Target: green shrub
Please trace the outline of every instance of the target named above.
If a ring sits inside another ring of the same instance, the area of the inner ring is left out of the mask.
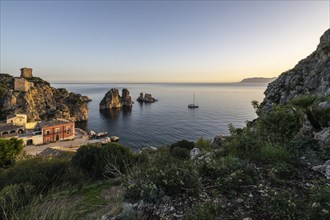
[[[264,204],[260,205],[261,210],[259,212],[264,213],[265,219],[279,219],[277,220],[286,219],[309,219],[307,210],[306,209],[306,204],[300,200],[295,192],[285,191],[280,191],[272,190],[264,203]]]
[[[258,119],[256,123],[256,132],[258,137],[262,138],[264,142],[269,143],[278,144],[283,146],[287,146],[295,135],[298,133],[302,125],[301,123],[299,114],[298,114],[290,109],[285,107],[277,107],[272,111],[268,113],[261,115]]]
[[[200,150],[204,150],[208,151],[214,148],[211,140],[208,140],[203,138],[199,138],[195,144],[195,147],[199,148]]]
[[[182,159],[186,159],[190,158],[190,152],[195,146],[194,142],[191,142],[186,140],[182,140],[170,145],[170,152],[172,156],[177,157]]]
[[[19,140],[15,138],[10,138],[12,139],[0,139],[0,167],[3,166],[13,165],[13,160],[15,159],[17,155],[21,153],[24,147],[23,142],[22,140]]]
[[[259,160],[262,161],[269,163],[272,163],[289,161],[290,157],[290,155],[286,148],[282,147],[278,145],[268,144],[267,144],[260,149]]]
[[[172,163],[168,163],[160,164],[150,164],[147,166],[137,168],[128,178],[126,183],[127,187],[126,196],[128,199],[135,200],[142,199],[145,201],[157,203],[161,200],[164,195],[170,196],[191,195],[195,195],[199,192],[201,183],[198,172],[192,164],[182,162]]]
[[[72,159],[73,165],[78,168],[91,177],[98,179],[104,177],[116,177],[114,176],[125,174],[132,165],[138,161],[136,157],[130,149],[123,146],[117,143],[109,143],[105,145],[89,145],[83,146],[79,148],[76,154]]]
[[[204,220],[219,219],[220,215],[223,219],[224,214],[223,207],[222,209],[221,205],[213,202],[204,202],[200,203],[194,204],[192,208],[186,211],[188,212],[185,215],[184,219],[189,220]]]
[[[68,160],[58,159],[56,158],[46,159],[39,157],[34,157],[36,158],[27,159],[19,161],[13,167],[9,168],[1,173],[0,178],[0,187],[3,187],[7,185],[13,184],[28,183],[34,186],[39,190],[46,190],[52,187],[56,183],[60,183],[60,177],[66,172],[68,164]]]
[[[260,150],[260,146],[262,146],[262,141],[260,136],[258,136],[254,128],[236,128],[231,125],[229,125],[229,129],[231,134],[226,140],[223,145],[226,153],[233,156],[243,158],[243,159],[247,158],[251,158],[255,156],[259,151]]]
[[[309,202],[310,214],[310,219],[330,219],[330,186],[328,185],[320,185],[322,186],[317,186],[313,188],[310,190],[311,198]]]

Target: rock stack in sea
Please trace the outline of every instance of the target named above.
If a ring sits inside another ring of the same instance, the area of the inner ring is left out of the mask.
[[[122,91],[122,96],[119,95],[119,90],[114,88],[112,88],[106,93],[104,97],[101,101],[99,106],[100,110],[107,109],[112,109],[125,107],[127,108],[131,108],[133,103],[130,95],[128,90],[124,88]]]
[[[314,52],[306,58],[300,61],[294,68],[283,73],[274,81],[269,84],[265,92],[265,99],[261,104],[262,110],[267,112],[271,110],[274,105],[286,103],[293,98],[304,95],[314,95],[325,96],[330,95],[330,28],[321,36],[319,44]]]
[[[140,102],[153,103],[157,101],[159,100],[157,100],[153,97],[152,96],[151,94],[147,93],[146,92],[143,97],[143,94],[141,91],[139,98],[138,96],[137,101]]]

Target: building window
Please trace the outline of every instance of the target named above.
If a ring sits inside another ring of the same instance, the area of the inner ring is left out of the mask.
[[[50,131],[48,130],[46,130],[46,135],[49,135],[50,133]]]
[[[60,131],[60,128],[56,128],[55,131],[57,133],[61,132]]]
[[[71,130],[70,126],[67,126],[66,129],[66,134],[69,135]]]

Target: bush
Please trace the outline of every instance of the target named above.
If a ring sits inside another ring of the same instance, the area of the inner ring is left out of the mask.
[[[266,114],[262,114],[259,118],[256,123],[256,129],[257,135],[261,138],[267,143],[271,143],[278,144],[282,146],[288,146],[293,137],[298,133],[302,125],[301,123],[299,114],[298,114],[290,109],[285,107],[278,107],[272,111]]]
[[[44,189],[47,190],[52,187],[54,183],[59,183],[61,176],[66,172],[68,164],[68,160],[59,159],[53,158],[55,159],[47,159],[36,157],[37,158],[26,159],[18,162],[12,167],[8,169],[1,173],[0,178],[0,187],[4,187],[4,186],[12,184],[23,184],[28,183],[36,187],[40,191]]]
[[[328,185],[329,186],[323,185],[325,186],[317,186],[314,188],[312,188],[310,193],[311,197],[309,206],[311,210],[310,215],[310,219],[330,219],[330,186]]]
[[[288,151],[283,147],[279,146],[280,145],[267,144],[260,149],[259,160],[262,161],[269,163],[272,163],[289,161],[290,157],[290,155]]]
[[[208,151],[214,148],[211,140],[208,140],[203,138],[199,138],[195,144],[195,148],[196,147],[202,150],[206,150]]]
[[[128,199],[135,200],[143,199],[144,201],[156,203],[160,202],[164,195],[170,196],[191,195],[195,195],[199,192],[201,183],[197,169],[193,165],[189,163],[179,162],[175,163],[169,162],[167,163],[159,164],[150,164],[147,166],[140,167],[135,170],[128,178],[126,183],[127,187],[126,196]]]
[[[186,159],[190,158],[190,152],[195,146],[194,142],[191,142],[186,140],[182,140],[170,145],[170,152],[172,156],[177,157],[182,159]]]
[[[233,156],[243,158],[241,159],[249,158],[253,158],[259,152],[261,145],[262,147],[262,142],[261,138],[257,134],[254,128],[236,128],[231,125],[229,125],[229,129],[231,134],[231,136],[227,138],[223,145],[226,153]]]
[[[15,159],[17,155],[21,153],[24,147],[23,142],[22,140],[19,140],[15,138],[10,138],[12,139],[0,139],[0,167],[3,166],[13,165],[13,160]]]
[[[125,174],[128,170],[137,160],[137,158],[130,149],[123,146],[117,143],[109,143],[103,146],[99,145],[89,145],[83,146],[79,148],[76,154],[72,159],[72,162],[74,166],[82,170],[86,174],[91,177],[98,179],[105,177],[116,177],[114,176]]]

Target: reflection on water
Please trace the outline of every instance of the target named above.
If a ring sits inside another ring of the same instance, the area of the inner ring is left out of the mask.
[[[109,109],[99,110],[100,115],[102,119],[107,120],[111,122],[116,122],[119,118],[124,117],[130,117],[132,112],[132,109],[130,108],[116,108],[112,109]]]

